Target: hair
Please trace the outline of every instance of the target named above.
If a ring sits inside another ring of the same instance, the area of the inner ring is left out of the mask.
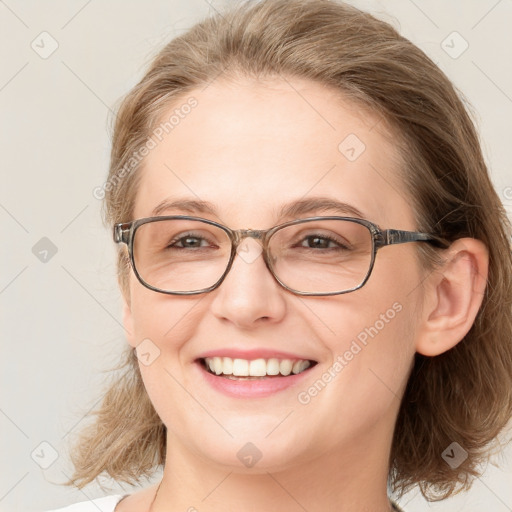
[[[443,72],[418,48],[387,23],[344,3],[327,0],[265,0],[258,2],[244,2],[196,24],[184,34],[171,40],[155,57],[142,79],[124,98],[118,110],[114,128],[108,184],[105,188],[104,218],[107,225],[132,220],[139,173],[144,161],[131,163],[168,109],[197,89],[220,77],[232,80],[289,77],[308,79],[338,91],[341,97],[370,109],[393,127],[401,160],[400,175],[408,190],[418,229],[451,241],[467,236],[481,240],[489,250],[489,275],[483,302],[469,333],[453,349],[432,358],[416,354],[396,422],[391,450],[389,479],[392,490],[401,494],[417,484],[427,500],[442,499],[469,487],[490,454],[491,443],[500,437],[512,415],[512,286],[511,225],[489,177],[476,130],[460,96]],[[73,483],[81,488],[105,472],[119,482],[135,483],[165,463],[166,429],[154,409],[145,390],[135,354],[128,349],[123,374],[110,384],[93,423],[82,432],[72,456],[75,467]],[[469,454],[459,467],[452,469],[442,457],[442,452],[455,441]],[[125,247],[119,250],[118,271],[120,286],[126,295],[130,266]],[[423,246],[417,250],[425,267],[436,265],[436,248]]]

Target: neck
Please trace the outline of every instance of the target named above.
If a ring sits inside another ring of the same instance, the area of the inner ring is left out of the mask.
[[[242,473],[239,467],[217,465],[190,452],[168,431],[166,464],[161,484],[151,508],[151,512],[171,512],[177,510],[219,512],[227,510],[249,510],[260,511],[279,510],[296,511],[335,510],[339,512],[356,512],[370,510],[378,512],[387,512],[391,510],[387,494],[389,449],[382,449],[390,446],[392,430],[385,433],[380,428],[381,436],[376,432],[359,439],[353,439],[345,445],[305,461],[281,467],[266,467],[260,463]]]

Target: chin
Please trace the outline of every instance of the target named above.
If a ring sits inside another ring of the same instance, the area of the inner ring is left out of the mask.
[[[268,472],[277,472],[303,460],[307,456],[304,452],[306,440],[297,439],[296,435],[285,429],[280,436],[277,431],[268,435],[267,421],[262,429],[258,429],[253,422],[248,421],[245,429],[229,430],[233,434],[232,438],[224,431],[214,430],[216,435],[212,436],[212,430],[207,432],[201,431],[194,438],[194,449],[200,457],[207,460],[213,465],[222,467],[229,471],[251,474],[264,474]],[[274,421],[273,428],[280,422]],[[197,444],[197,439],[201,439],[201,444]],[[239,421],[237,426],[241,427]]]

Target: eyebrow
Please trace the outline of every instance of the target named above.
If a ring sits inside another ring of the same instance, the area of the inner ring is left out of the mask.
[[[296,218],[302,215],[314,213],[332,213],[361,218],[365,218],[362,212],[354,206],[344,202],[339,201],[331,197],[321,196],[316,196],[294,201],[284,205],[274,211],[275,217],[279,220],[290,217]],[[191,214],[209,214],[214,216],[220,218],[217,208],[211,202],[200,200],[185,198],[177,198],[172,200],[167,198],[156,206],[152,212],[152,216],[158,216],[168,210],[179,210]]]

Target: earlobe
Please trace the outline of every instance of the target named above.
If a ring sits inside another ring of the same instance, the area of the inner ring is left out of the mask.
[[[433,356],[438,355],[450,349],[463,339],[473,324],[484,297],[488,272],[488,252],[486,246],[481,241],[470,238],[462,238],[454,242],[446,251],[444,263],[430,275],[425,284],[426,295],[424,299],[424,306],[422,324],[419,328],[416,344],[417,353],[427,356]]]

